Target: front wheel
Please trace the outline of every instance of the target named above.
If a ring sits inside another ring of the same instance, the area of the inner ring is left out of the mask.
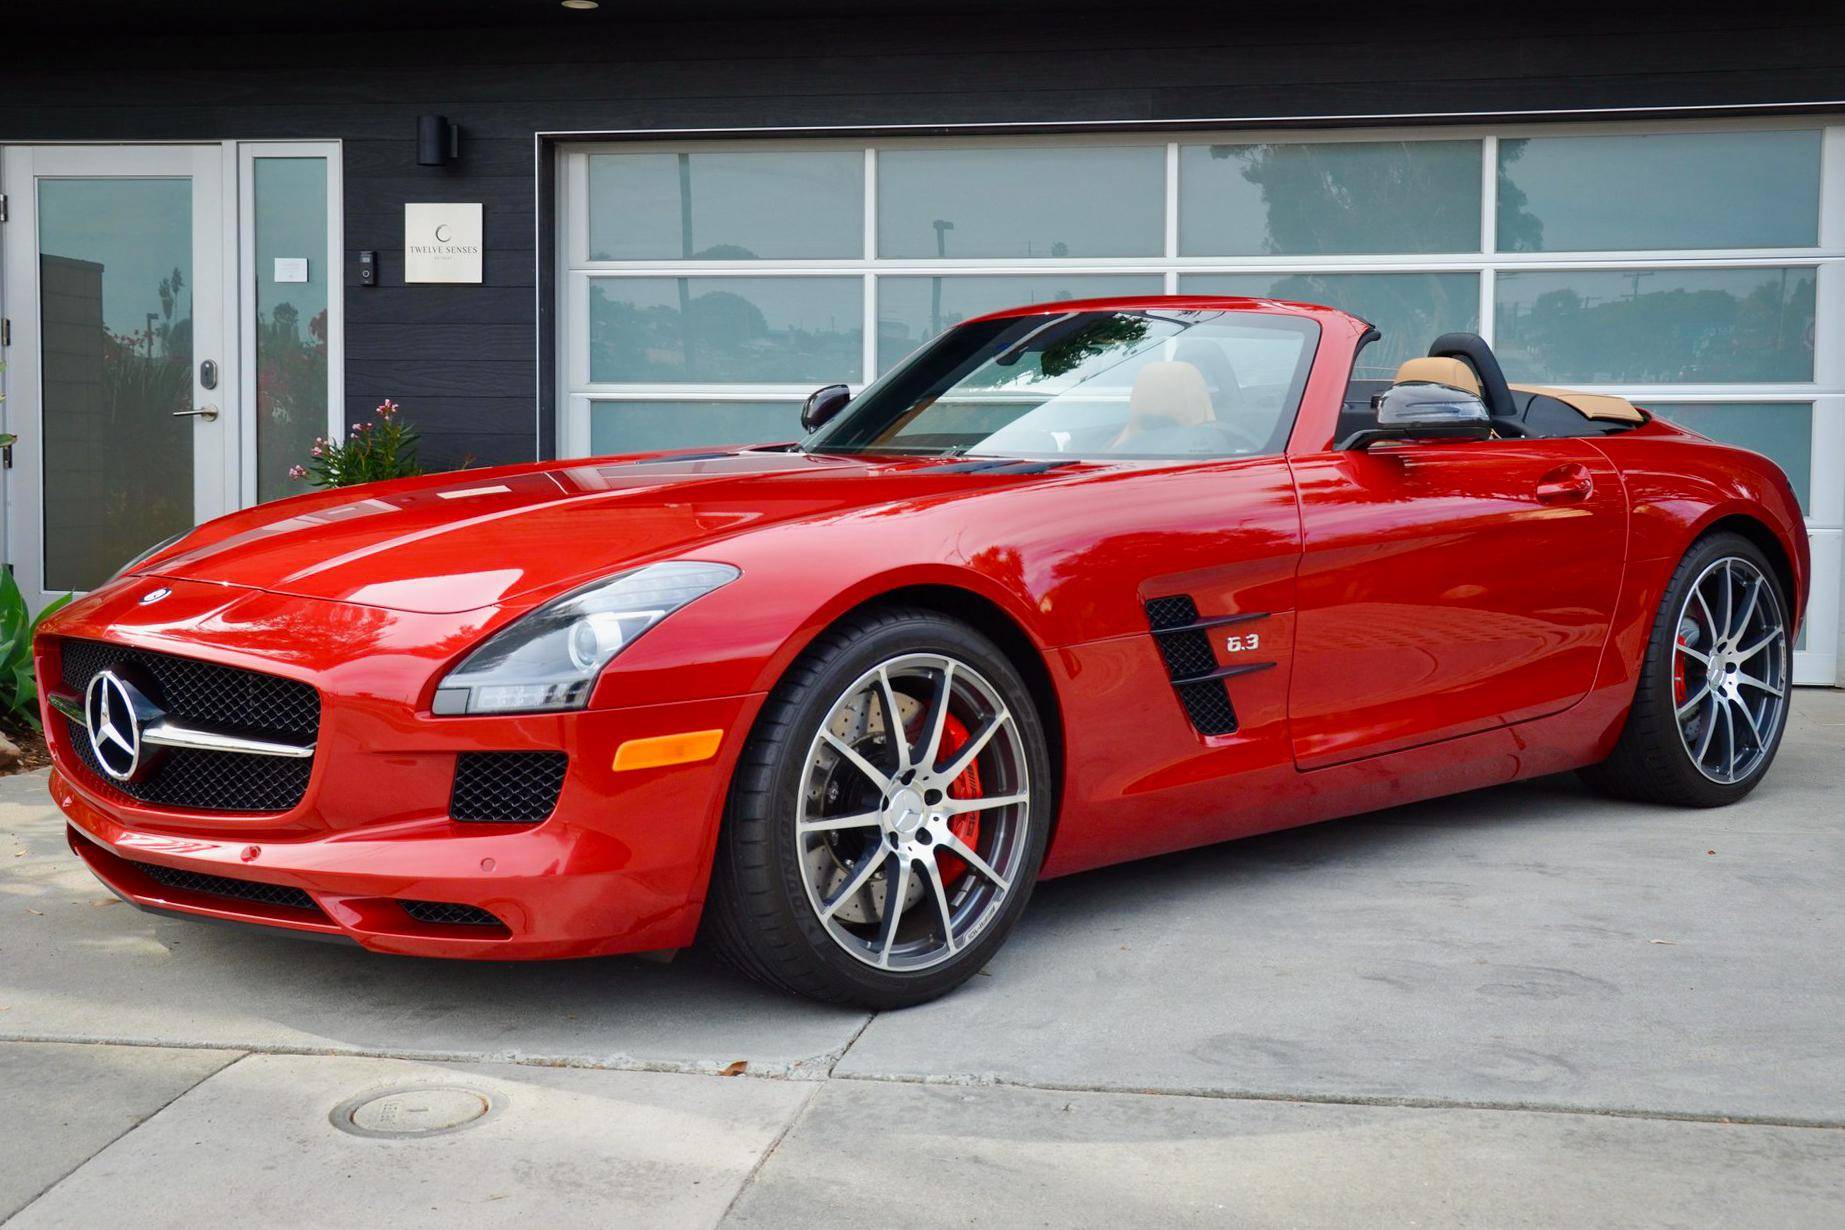
[[[1761,781],[1778,750],[1788,714],[1791,645],[1787,601],[1768,559],[1756,545],[1739,535],[1718,532],[1693,545],[1668,584],[1644,659],[1635,699],[1617,746],[1608,760],[1583,772],[1591,783],[1619,797],[1697,807],[1719,806],[1743,798]]]
[[[1004,653],[976,630],[932,611],[893,607],[853,616],[818,639],[772,695],[739,764],[714,868],[706,931],[723,957],[751,976],[791,993],[877,1008],[898,1007],[938,997],[978,972],[1015,924],[1033,887],[1047,838],[1052,794],[1045,734],[1029,690]]]

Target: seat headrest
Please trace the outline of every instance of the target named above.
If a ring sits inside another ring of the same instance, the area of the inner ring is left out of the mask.
[[[1166,419],[1180,426],[1196,426],[1214,419],[1211,398],[1205,377],[1193,363],[1179,361],[1147,363],[1138,374],[1131,391],[1129,408],[1131,421],[1138,425],[1150,416]]]
[[[1213,410],[1234,411],[1240,401],[1240,382],[1231,361],[1220,344],[1200,338],[1189,338],[1178,343],[1172,355],[1174,360],[1189,363],[1197,367],[1206,380],[1207,387],[1212,396]]]
[[[1470,366],[1462,360],[1449,357],[1420,357],[1410,359],[1401,364],[1396,373],[1394,383],[1399,384],[1417,382],[1440,384],[1479,396],[1483,393],[1480,381]]]

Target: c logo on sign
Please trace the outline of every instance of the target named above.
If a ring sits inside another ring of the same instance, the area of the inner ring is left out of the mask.
[[[442,243],[446,244],[450,241],[451,229],[448,224],[439,224],[435,229],[434,236],[438,243]]]

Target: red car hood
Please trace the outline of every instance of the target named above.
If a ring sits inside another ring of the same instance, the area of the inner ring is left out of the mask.
[[[155,556],[135,572],[418,612],[457,612],[510,601],[535,591],[555,591],[617,570],[624,565],[671,557],[753,528],[813,516],[833,515],[922,493],[950,494],[974,475],[943,474],[933,461],[876,461],[795,453],[743,451],[723,454],[563,462],[450,474],[303,496],[239,512],[202,526],[180,550]]]

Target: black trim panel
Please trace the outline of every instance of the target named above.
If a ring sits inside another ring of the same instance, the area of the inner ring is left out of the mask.
[[[1273,614],[1269,612],[1253,612],[1231,615],[1201,618],[1186,624],[1152,628],[1152,634],[1158,636],[1230,625],[1268,618]]]
[[[1174,683],[1192,683],[1226,679],[1274,668],[1277,664],[1274,660],[1252,663],[1242,663],[1221,667],[1206,673],[1174,678]]]

